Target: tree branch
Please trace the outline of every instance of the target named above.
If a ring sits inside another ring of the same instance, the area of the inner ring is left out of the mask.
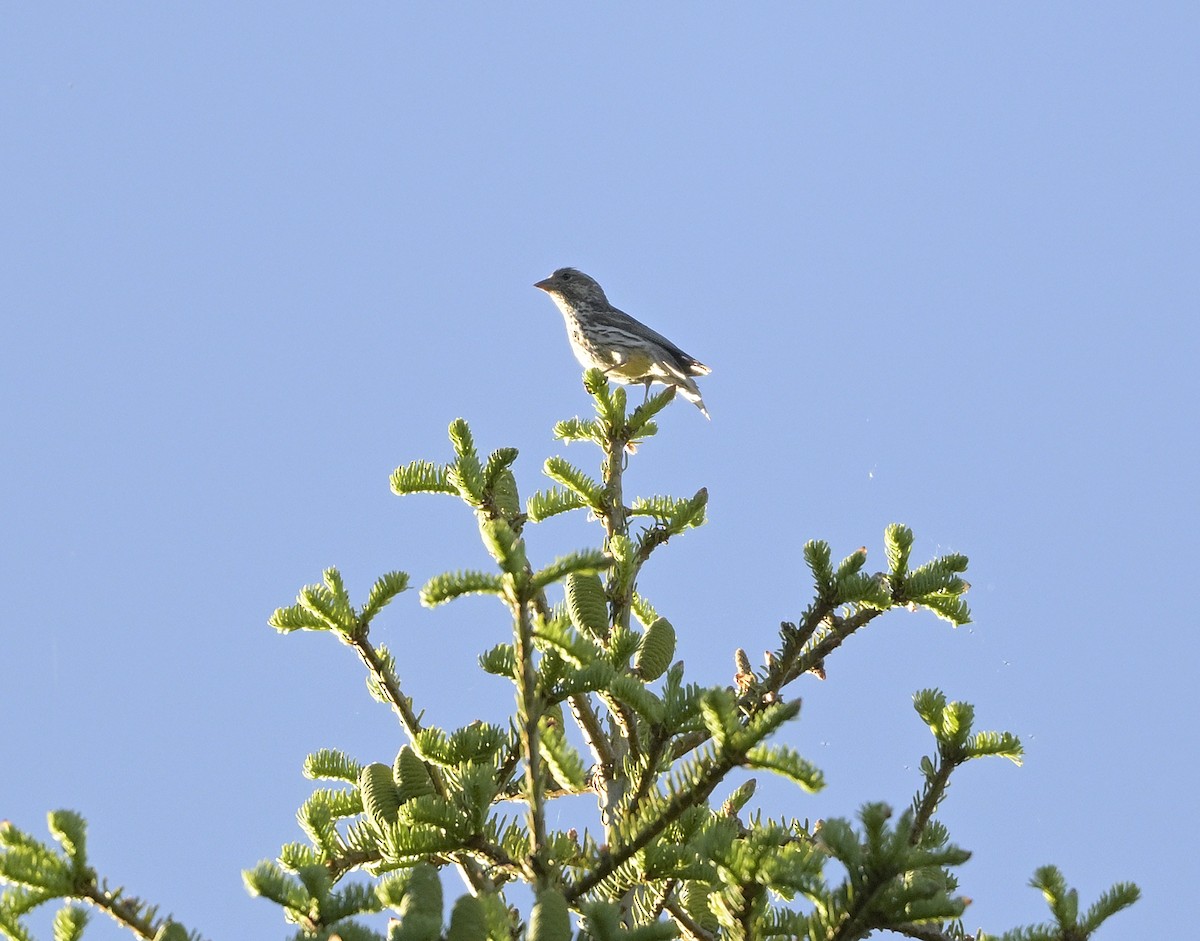
[[[411,742],[415,742],[417,736],[422,730],[420,722],[412,707],[411,699],[403,694],[395,677],[369,640],[365,631],[346,638],[375,680],[378,688],[385,693],[389,704]],[[455,862],[465,883],[476,893],[496,890],[495,886],[473,859],[455,857]],[[450,795],[442,771],[438,766],[424,762],[437,795],[445,798]]]
[[[543,859],[546,837],[544,802],[545,798],[542,777],[539,722],[541,711],[540,698],[536,689],[536,675],[533,660],[533,633],[528,604],[521,599],[514,599],[518,734],[525,763],[525,781],[529,805],[528,820],[531,862],[537,890],[545,888],[548,875]]]

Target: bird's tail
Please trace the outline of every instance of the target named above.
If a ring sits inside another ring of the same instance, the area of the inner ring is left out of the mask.
[[[660,380],[675,386],[679,395],[696,406],[708,420],[712,420],[704,404],[698,387],[693,376],[705,375],[711,372],[710,368],[696,360],[688,357],[684,360],[673,362],[669,361],[665,363],[667,375]]]
[[[694,380],[689,377],[679,377],[674,384],[680,396],[693,404],[701,411],[705,418],[711,420],[711,417],[702,399],[699,389]]]

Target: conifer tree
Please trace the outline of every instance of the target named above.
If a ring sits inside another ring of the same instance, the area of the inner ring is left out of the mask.
[[[399,744],[384,745],[366,764],[334,748],[313,752],[303,769],[319,785],[297,813],[305,838],[243,873],[247,890],[278,906],[298,941],[583,941],[757,941],[763,939],[850,941],[882,932],[927,941],[997,938],[982,931],[967,935],[956,869],[969,858],[936,815],[954,772],[974,759],[999,756],[1020,764],[1022,745],[1008,732],[976,731],[973,707],[932,688],[915,693],[912,706],[934,737],[917,794],[899,811],[883,801],[862,806],[855,818],[810,822],[753,809],[754,779],[729,787],[735,768],[782,776],[808,792],[824,786],[821,770],[773,736],[801,713],[797,686],[817,676],[846,639],[895,607],[926,608],[954,626],[968,623],[966,557],[953,553],[913,565],[913,532],[895,524],[884,533],[885,567],[871,573],[864,548],[836,562],[827,543],[812,540],[803,551],[813,582],[812,599],[798,621],[782,623],[777,646],[759,666],[737,649],[732,684],[705,688],[688,682],[675,655],[676,628],[638,588],[640,574],[667,542],[705,523],[707,495],[627,497],[622,482],[627,460],[658,431],[653,417],[675,396],[671,387],[629,412],[625,392],[593,369],[584,376],[597,415],[560,422],[554,432],[560,441],[590,443],[600,450],[599,477],[556,455],[544,463],[551,486],[520,503],[513,471],[516,449],[500,448],[482,460],[465,420],[450,424],[453,457],[445,465],[414,460],[391,475],[395,494],[443,494],[467,504],[495,568],[438,574],[418,590],[421,603],[432,608],[468,594],[493,595],[511,623],[511,639],[481,654],[479,667],[512,684],[515,704],[510,724],[445,729],[423,722],[424,711],[404,691],[394,654],[377,636],[376,616],[411,584],[403,571],[383,574],[360,605],[352,602],[335,567],[269,619],[279,632],[324,631],[352,649],[364,666],[369,694],[396,714]],[[202,936],[96,876],[87,853],[84,818],[68,810],[48,815],[53,846],[5,821],[0,827],[0,934],[15,941],[32,941],[24,916],[43,904],[62,902],[53,924],[54,941],[74,941],[82,935],[90,906],[114,917],[137,938],[182,941]],[[1139,897],[1137,886],[1118,882],[1085,911],[1057,868],[1045,865],[1031,879],[1050,904],[1050,921],[1001,935],[1010,941],[1080,941]],[[538,522],[571,512],[587,514],[599,527],[597,543],[538,568],[532,549]],[[551,828],[547,805],[571,795],[591,795],[599,811],[591,827]],[[443,895],[451,872],[462,882],[462,894],[447,907]]]

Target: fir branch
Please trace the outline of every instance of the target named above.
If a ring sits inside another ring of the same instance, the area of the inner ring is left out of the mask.
[[[551,457],[544,462],[543,472],[549,477],[568,491],[576,495],[578,499],[598,513],[603,511],[603,493],[601,487],[585,473],[561,457]]]
[[[378,650],[373,646],[367,638],[357,638],[350,644],[370,674],[377,688],[382,691],[410,741],[414,741],[421,731],[422,727],[412,704],[412,700],[401,692],[398,679]]]
[[[543,858],[546,836],[544,805],[545,801],[539,723],[542,707],[535,685],[534,644],[533,631],[528,604],[520,603],[515,606],[515,628],[514,632],[517,673],[517,722],[522,756],[524,757],[527,798],[529,802],[528,825],[531,843],[530,852],[536,890],[541,890],[550,885],[549,873],[545,871]]]
[[[321,749],[316,752],[310,753],[305,760],[303,770],[304,776],[311,779],[337,780],[353,784],[357,782],[361,767],[360,763],[351,759],[341,751],[334,749]]]
[[[658,615],[652,604],[644,597],[639,594],[635,590],[631,602],[632,609],[634,614],[644,627],[648,628],[658,619]]]
[[[843,864],[847,872],[845,883],[834,892],[831,902],[809,916],[812,925],[821,927],[821,936],[832,941],[857,941],[876,929],[892,930],[896,924],[934,924],[961,917],[966,901],[948,894],[957,886],[945,869],[968,861],[970,853],[932,837],[919,847],[908,841],[914,825],[914,811],[905,811],[893,829],[886,825],[892,811],[885,803],[865,805],[859,814],[865,830],[861,836],[844,820],[828,820],[816,838],[820,848]]]
[[[55,941],[78,941],[81,937],[89,917],[89,913],[83,908],[73,905],[66,905],[55,914],[52,928]],[[160,935],[161,941],[166,941],[169,930]],[[186,939],[186,931],[181,930],[184,939]],[[170,927],[175,927],[173,922]]]
[[[902,924],[889,927],[890,930],[902,935],[922,941],[960,941],[956,937],[945,933],[932,925],[916,924]]]
[[[657,922],[664,909],[667,902],[676,889],[677,879],[669,879],[663,887],[654,893],[657,897],[654,903],[646,913],[644,920],[648,923]]]
[[[503,576],[476,571],[445,572],[433,577],[421,588],[420,595],[422,604],[427,607],[435,607],[466,594],[483,594],[504,595],[506,586]]]
[[[889,565],[889,572],[898,579],[903,579],[907,572],[909,559],[914,539],[913,531],[908,527],[894,522],[886,528],[885,535],[885,550]]]
[[[474,855],[476,859],[491,867],[500,869],[513,878],[532,878],[532,873],[516,859],[507,853],[502,846],[485,839],[482,835],[476,834],[468,839],[464,844],[464,849]]]
[[[426,601],[426,592],[432,590],[435,583],[441,579],[448,590],[458,594],[475,592],[492,593],[506,598],[511,594],[516,597],[527,588],[531,574],[531,569],[526,555],[524,541],[513,526],[504,518],[490,518],[480,512],[479,531],[482,543],[504,574],[498,576],[485,573],[467,573],[437,576],[422,590],[422,601]],[[454,586],[454,582],[463,579],[463,591]],[[496,587],[488,587],[488,580]],[[447,594],[445,600],[456,595]]]
[[[609,710],[621,733],[630,756],[636,759],[642,755],[641,739],[636,713],[613,692],[608,690],[599,690],[598,694],[601,700]]]
[[[157,911],[156,907],[148,905],[137,897],[124,895],[121,889],[110,890],[106,882],[97,885],[94,876],[86,884],[77,885],[75,897],[102,911],[138,937],[152,941],[171,919],[156,919]]]
[[[608,782],[612,780],[616,767],[613,747],[591,702],[585,694],[574,694],[566,697],[573,716],[596,763],[596,769],[602,782]],[[531,602],[535,610],[545,622],[553,619],[553,611],[543,589],[535,591]]]
[[[622,476],[624,467],[625,449],[629,441],[622,433],[625,429],[621,427],[610,427],[604,443],[604,457],[602,467],[602,496],[598,510],[607,535],[605,548],[611,552],[611,542],[614,536],[628,537],[628,521],[623,500]]]
[[[614,429],[622,427],[625,423],[625,415],[626,399],[625,390],[619,386],[615,390],[611,388],[605,372],[596,366],[585,371],[583,382],[586,391],[593,396],[597,414],[606,427],[602,429],[610,435]]]
[[[379,863],[384,859],[381,850],[375,849],[351,848],[336,856],[332,856],[326,859],[324,864],[332,880],[336,882],[350,872]]]
[[[740,929],[743,938],[751,940],[754,936],[754,930],[759,910],[765,906],[766,898],[766,892],[765,887],[752,883],[744,883],[736,888],[742,898],[742,903],[735,915],[737,924]]]
[[[636,547],[635,564],[635,572],[640,569],[641,565],[648,560],[653,551],[661,545],[666,544],[673,534],[671,528],[664,524],[658,524],[642,531],[638,536]]]
[[[377,649],[364,637],[353,637],[349,642],[369,672],[374,685],[385,697],[411,742],[415,742],[418,736],[423,730],[410,698],[402,693],[397,678]],[[472,859],[456,859],[464,879],[476,892],[494,891],[494,884]],[[449,791],[440,768],[429,763],[425,763],[435,790],[442,799],[448,797]],[[328,867],[332,875],[339,875],[340,862],[332,861]]]
[[[455,495],[459,492],[449,481],[449,466],[438,466],[426,461],[414,461],[407,465],[395,468],[391,476],[391,490],[398,495],[417,493],[441,493]]]
[[[571,573],[594,574],[607,570],[612,560],[601,551],[592,549],[575,552],[559,558],[549,565],[533,574],[532,583],[536,588],[540,589],[559,581]]]
[[[604,730],[598,715],[585,694],[576,694],[567,698],[567,703],[588,747],[592,754],[602,777],[607,780],[611,778],[615,770],[612,746]]]
[[[585,768],[579,754],[567,740],[560,723],[556,720],[552,722],[550,716],[544,714],[541,726],[543,756],[550,772],[550,779],[558,783],[559,788],[569,793],[584,793],[587,788]]]
[[[472,434],[466,421],[460,417],[450,424],[448,431],[457,459],[448,471],[447,479],[464,501],[475,507],[479,507],[483,501],[485,483],[482,466],[479,461]]]
[[[950,776],[957,764],[946,760],[944,755],[939,754],[939,759],[930,776],[926,780],[926,784],[914,805],[914,816],[908,839],[910,846],[917,846],[938,806],[944,797],[949,783]]]
[[[782,657],[776,658],[775,665],[769,668],[765,689],[769,692],[778,692],[784,685],[820,666],[828,655],[838,648],[847,639],[881,614],[881,610],[863,607],[848,617],[835,616],[832,605],[827,609],[822,606],[805,617],[803,630],[810,630],[808,637],[812,637],[818,627],[824,623],[828,625],[828,631],[814,644],[806,647],[807,641],[799,641],[799,633],[794,644],[785,644]]]
[[[1088,933],[1094,932],[1109,917],[1134,904],[1142,896],[1137,885],[1127,882],[1118,882],[1102,893],[1096,902],[1090,907],[1080,923],[1081,928]]]
[[[21,915],[44,903],[57,899],[81,901],[103,912],[137,936],[152,941],[155,937],[187,938],[200,941],[199,934],[190,935],[170,917],[158,917],[158,908],[124,892],[122,888],[110,889],[107,880],[98,881],[95,871],[86,862],[86,821],[73,811],[58,810],[48,814],[49,830],[62,847],[61,853],[20,830],[7,821],[0,821],[0,882],[14,886],[0,895],[0,932],[15,939],[29,938],[28,934],[19,921]],[[77,937],[87,919],[84,909],[68,905],[55,919],[56,937]]]
[[[501,472],[511,467],[518,456],[518,449],[510,447],[504,447],[496,450],[490,455],[483,469],[483,475],[486,487],[494,486]]]
[[[649,745],[642,759],[642,766],[633,794],[628,801],[630,810],[636,810],[649,793],[651,787],[658,776],[662,760],[665,753],[668,737],[663,725],[657,725],[653,727]]]
[[[503,728],[477,720],[448,734],[441,728],[431,727],[423,731],[413,743],[413,750],[426,762],[448,769],[453,769],[461,784],[463,764],[494,765],[496,758],[512,738]]]
[[[628,545],[629,513],[623,502],[623,476],[626,448],[633,436],[628,423],[624,422],[624,396],[615,394],[611,400],[606,397],[607,385],[606,381],[603,388],[592,392],[605,409],[620,407],[611,417],[619,415],[622,421],[606,421],[602,472],[603,495],[600,516],[606,533],[605,549],[618,560],[610,576],[611,621],[614,628],[629,630],[634,601],[636,579],[641,567],[656,547],[668,540],[674,531],[671,525],[658,525],[641,534],[632,553],[615,551]],[[608,707],[625,739],[632,759],[640,758],[642,751],[637,719],[626,704],[609,692],[600,692],[601,698]],[[702,489],[689,501],[680,501],[677,507],[671,507],[673,522],[678,520],[678,532],[688,525],[699,525],[707,499],[707,491]],[[663,406],[670,399],[663,398]]]
[[[726,774],[739,764],[737,760],[728,753],[723,753],[723,758],[719,757],[706,767],[694,786],[681,790],[623,844],[602,854],[592,870],[567,887],[566,894],[569,902],[574,903],[613,874],[670,825],[678,820],[687,809],[705,801]]]
[[[755,730],[742,730],[730,736],[725,745],[701,761],[688,785],[678,790],[634,829],[630,836],[618,846],[602,854],[591,871],[569,886],[566,891],[568,901],[573,903],[610,876],[678,819],[690,808],[705,803],[712,792],[731,770],[746,762],[748,752],[781,724],[799,713],[799,703],[778,706]]]
[[[627,424],[628,433],[631,439],[647,437],[655,433],[656,427],[652,420],[655,415],[669,404],[676,396],[676,387],[669,385],[648,399],[641,405],[635,408]]]
[[[691,917],[678,901],[670,899],[665,902],[664,908],[679,928],[685,941],[717,941],[717,936],[706,930]]]
[[[359,615],[359,620],[364,629],[381,609],[391,602],[394,597],[408,588],[409,580],[407,573],[396,571],[387,573],[376,580],[370,591],[368,600],[363,606]]]
[[[702,488],[696,495],[689,499],[661,496],[646,498],[640,497],[635,499],[628,511],[629,516],[647,516],[652,518],[659,524],[668,528],[674,536],[687,528],[699,526],[705,522],[705,509],[707,502],[707,488]]]
[[[879,615],[882,611],[865,608],[846,618],[834,615],[837,602],[816,600],[808,609],[799,626],[785,622],[781,629],[784,641],[781,651],[772,657],[764,678],[748,687],[738,699],[738,706],[746,716],[755,715],[774,703],[781,701],[780,691],[798,677],[820,667],[826,657],[849,637]],[[672,761],[703,745],[711,736],[706,730],[693,732],[677,737],[671,746],[670,757]],[[827,627],[826,633],[814,644],[808,643],[821,626]]]
[[[526,505],[527,514],[529,519],[536,523],[562,513],[584,508],[588,506],[587,502],[575,492],[561,487],[553,487],[544,491],[537,491],[528,498]]]
[[[603,447],[603,434],[596,420],[576,417],[557,422],[553,430],[553,436],[558,439],[569,443],[573,441],[591,441]]]
[[[828,941],[858,941],[867,937],[872,930],[881,926],[876,924],[869,914],[894,877],[891,872],[879,872],[868,877],[866,884],[852,894],[847,908],[836,930],[828,936]]]

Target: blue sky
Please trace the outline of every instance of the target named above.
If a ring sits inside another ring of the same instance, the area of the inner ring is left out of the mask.
[[[812,798],[779,785],[763,791],[767,810],[805,817],[851,814],[866,799],[907,803],[931,740],[908,701],[929,684],[976,704],[979,726],[1017,732],[1029,752],[1023,769],[998,761],[965,768],[943,809],[956,841],[977,854],[962,872],[970,926],[995,931],[1046,917],[1041,897],[1024,885],[1036,866],[1054,861],[1088,901],[1118,878],[1140,882],[1146,898],[1100,937],[1166,937],[1192,882],[1195,680],[1196,395],[1200,9],[1193,4],[817,5],[391,5],[127,4],[11,7],[0,44],[0,280],[4,295],[0,562],[10,585],[0,618],[1,816],[43,834],[45,810],[71,806],[88,816],[95,866],[212,938],[285,936],[276,908],[243,894],[239,872],[300,835],[292,815],[311,787],[298,773],[308,751],[337,745],[362,760],[390,760],[400,742],[389,714],[366,696],[356,659],[327,636],[278,637],[265,619],[333,563],[360,597],[379,573],[400,567],[419,583],[442,570],[486,564],[469,512],[447,499],[392,497],[386,482],[396,464],[449,457],[446,424],[467,417],[482,448],[518,446],[521,490],[538,488],[554,421],[589,409],[557,310],[531,283],[567,263],[598,277],[614,301],[714,368],[701,385],[714,421],[677,402],[629,471],[626,493],[710,491],[710,524],[661,550],[641,586],[680,631],[680,653],[696,681],[729,683],[735,645],[758,654],[810,600],[802,544],[823,537],[840,557],[865,544],[880,567],[884,526],[901,520],[916,530],[916,558],[954,550],[970,555],[974,624],[956,631],[926,615],[891,614],[831,659],[829,681],[803,685],[804,713],[785,738],[826,771],[828,790]],[[507,708],[510,692],[472,664],[508,631],[501,610],[481,599],[426,612],[413,593],[397,600],[376,632],[402,655],[401,676],[431,721],[454,725]],[[530,531],[530,555],[542,561],[595,539],[581,521],[556,520]],[[126,936],[97,919],[93,940]]]

